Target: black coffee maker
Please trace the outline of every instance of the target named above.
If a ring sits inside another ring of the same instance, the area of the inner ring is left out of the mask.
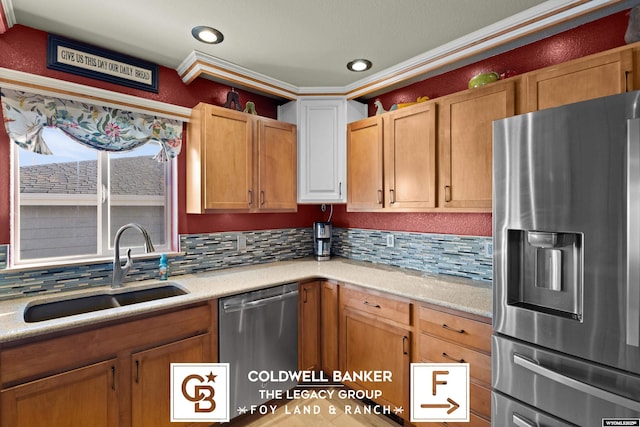
[[[331,222],[314,222],[313,226],[314,246],[314,256],[319,261],[329,260],[330,256],[332,235],[332,226]]]

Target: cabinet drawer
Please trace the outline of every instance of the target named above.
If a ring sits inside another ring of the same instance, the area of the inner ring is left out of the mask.
[[[486,417],[489,418],[491,417],[491,389],[487,386],[481,385],[471,380],[469,390],[470,408],[477,413]]]
[[[406,325],[410,325],[410,302],[399,300],[389,297],[345,287],[340,288],[342,304],[345,306],[351,307],[361,311],[373,314],[378,317],[389,319]]]
[[[478,349],[487,353],[491,353],[491,338],[492,328],[491,324],[477,321],[419,306],[418,325],[421,331],[425,332],[438,337],[455,342],[464,346],[472,347]]]
[[[481,417],[476,415],[477,414],[470,413],[469,419],[469,423],[459,422],[448,422],[443,425],[450,427],[491,427],[491,422]]]
[[[444,422],[416,423],[412,425],[419,427],[491,427],[491,422],[473,413],[469,413],[469,422]]]
[[[424,361],[439,363],[450,363],[455,361],[459,361],[470,364],[470,376],[486,384],[491,384],[491,359],[489,355],[446,341],[435,338],[427,335],[421,334],[419,339],[420,353],[420,358]]]

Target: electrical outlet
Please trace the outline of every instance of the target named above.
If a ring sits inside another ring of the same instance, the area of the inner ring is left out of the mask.
[[[386,237],[386,247],[392,248],[395,247],[395,236],[392,234],[388,234]]]
[[[238,234],[237,237],[237,250],[239,251],[246,250],[247,246],[247,243],[246,236],[242,234]]]
[[[494,256],[493,255],[493,243],[489,241],[488,241],[484,243],[484,255],[488,257]]]

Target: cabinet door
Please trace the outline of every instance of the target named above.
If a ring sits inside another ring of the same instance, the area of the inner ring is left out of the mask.
[[[375,116],[349,124],[347,128],[347,168],[348,182],[347,211],[367,211],[383,209],[383,120],[381,116]]]
[[[313,282],[301,284],[299,288],[299,349],[298,354],[299,360],[298,364],[300,370],[307,370],[311,371],[320,370],[321,365],[320,358],[320,321],[321,291],[320,282],[316,281]]]
[[[87,427],[113,427],[118,425],[118,394],[119,386],[116,382],[116,360],[106,361],[7,389],[0,392],[2,406],[0,416],[1,426],[22,427],[47,426]]]
[[[632,84],[631,75],[633,68],[633,52],[627,49],[623,51],[590,56],[589,58],[573,61],[527,74],[525,78],[525,85],[527,92],[527,105],[528,111],[533,111],[625,92],[631,89],[628,85]]]
[[[298,201],[302,203],[316,202],[337,203],[346,201],[346,134],[344,130],[346,125],[345,118],[345,99],[336,100],[300,100],[299,142],[298,185]]]
[[[338,284],[323,280],[321,288],[321,355],[322,369],[329,374],[339,370],[339,340],[338,336],[339,328],[338,285]]]
[[[204,121],[205,130],[202,143],[204,147],[201,162],[204,199],[204,209],[209,210],[248,210],[251,206],[253,191],[253,127],[251,116],[228,109],[207,106]]]
[[[204,334],[140,352],[131,355],[132,385],[132,427],[159,427],[164,426],[171,427],[192,425],[189,423],[171,423],[169,399],[170,395],[170,363],[190,363],[211,362],[209,343],[210,338],[208,334]]]
[[[259,179],[258,190],[258,208],[262,210],[297,211],[297,164],[296,127],[290,124],[261,118],[258,122],[258,173]]]
[[[461,208],[490,211],[492,206],[492,121],[514,115],[514,82],[505,82],[492,84],[478,89],[465,91],[461,94],[444,98],[441,105],[441,135],[440,170],[441,184],[440,205],[449,208]]]
[[[384,116],[385,138],[384,142],[385,184],[385,208],[396,209],[402,210],[411,209],[432,208],[436,206],[436,103],[426,103],[401,109]]]
[[[347,385],[360,389],[379,390],[383,393],[377,403],[385,405],[393,405],[392,410],[396,407],[408,408],[410,348],[411,336],[410,331],[400,327],[375,320],[375,318],[362,315],[356,310],[344,308],[343,321],[342,351],[343,363],[342,372],[377,371],[392,371],[392,381],[378,382],[355,382],[343,381]]]

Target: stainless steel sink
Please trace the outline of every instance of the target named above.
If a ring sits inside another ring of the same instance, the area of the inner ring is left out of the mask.
[[[173,284],[169,283],[160,287],[146,289],[134,290],[113,294],[102,294],[38,304],[29,305],[25,310],[24,315],[25,322],[30,323],[59,318],[85,313],[134,304],[177,296],[186,294],[188,292]]]

